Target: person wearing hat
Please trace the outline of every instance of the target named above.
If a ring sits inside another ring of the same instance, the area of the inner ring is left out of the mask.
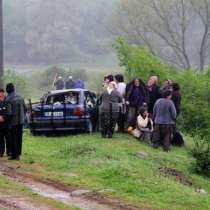
[[[68,79],[65,84],[65,88],[68,89],[74,89],[75,87],[75,83],[72,76],[69,76]]]
[[[6,101],[7,103],[11,104],[11,117],[9,123],[9,127],[11,135],[10,144],[9,143],[10,147],[11,156],[8,158],[11,160],[19,160],[20,156],[22,153],[22,143],[23,129],[23,125],[25,120],[26,108],[24,100],[22,97],[16,94],[14,85],[12,83],[8,83],[6,87],[7,96]]]

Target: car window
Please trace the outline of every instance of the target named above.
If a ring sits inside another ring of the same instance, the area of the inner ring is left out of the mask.
[[[85,92],[85,104],[89,107],[91,108],[95,106],[94,105],[96,104],[96,98],[94,93],[89,92]]]
[[[59,104],[57,103],[65,104],[63,103],[70,104],[79,104],[79,93],[77,92],[67,92],[69,93],[64,93],[48,96],[46,104],[56,104],[54,103]]]

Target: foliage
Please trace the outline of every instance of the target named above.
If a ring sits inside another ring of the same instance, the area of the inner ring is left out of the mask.
[[[7,70],[5,73],[4,77],[3,75],[3,79],[5,86],[8,83],[13,83],[15,85],[16,91],[17,93],[22,95],[22,96],[26,98],[27,97],[29,96],[29,92],[27,86],[28,88],[27,78],[22,75],[19,74],[14,71],[10,70]]]
[[[194,165],[193,166],[194,171],[202,175],[204,175],[208,177],[210,177],[210,142],[206,140],[202,139],[202,141],[199,137],[195,136],[194,139],[194,146],[192,150],[191,148],[191,153],[192,155],[195,159],[196,160]]]
[[[196,133],[202,136],[206,136],[210,135],[210,126],[209,122],[210,118],[210,112],[209,108],[210,102],[210,82],[209,71],[206,73],[199,73],[191,70],[185,71],[179,71],[172,66],[164,64],[157,58],[147,51],[148,50],[140,46],[134,45],[130,45],[120,38],[117,41],[115,45],[114,45],[117,51],[120,62],[120,65],[124,67],[126,74],[129,79],[136,77],[142,77],[146,81],[150,75],[159,75],[160,79],[160,86],[165,79],[170,79],[179,83],[181,87],[182,99],[182,110],[181,115],[178,119],[178,125],[184,130],[191,133]]]

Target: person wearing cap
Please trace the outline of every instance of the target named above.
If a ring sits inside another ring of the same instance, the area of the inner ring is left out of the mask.
[[[59,76],[55,83],[54,84],[54,85],[57,91],[58,90],[63,90],[65,88],[65,84],[62,77],[63,76]]]
[[[68,89],[74,89],[75,87],[75,83],[72,76],[69,76],[68,79],[65,84],[65,88]]]
[[[120,106],[121,101],[122,103],[122,98],[116,89],[116,83],[113,81],[109,83],[107,88],[102,94],[99,100],[99,113],[100,117],[101,133],[103,138],[112,138],[114,131],[115,126],[119,116]]]
[[[26,108],[24,100],[22,97],[16,94],[14,85],[12,83],[8,83],[6,87],[6,91],[8,95],[7,94],[6,102],[11,104],[11,117],[9,123],[9,127],[11,135],[10,144],[11,157],[8,158],[11,160],[19,160],[20,157],[22,153],[22,143],[23,129],[23,125],[25,120]]]

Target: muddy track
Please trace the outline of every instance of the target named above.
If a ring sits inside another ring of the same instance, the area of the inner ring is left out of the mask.
[[[21,196],[16,196],[6,195],[0,194],[0,208],[12,210],[38,210],[36,209],[43,210],[52,210],[52,208],[47,206],[47,205],[36,204],[27,198],[25,198]]]
[[[80,189],[73,187],[65,185],[62,183],[57,182],[42,177],[38,177],[28,173],[24,173],[18,172],[16,168],[8,166],[6,161],[0,161],[0,173],[5,176],[9,177],[11,179],[22,183],[29,188],[34,192],[42,196],[53,199],[66,204],[72,206],[85,210],[147,210],[149,209],[135,207],[127,205],[120,201],[115,199],[110,199],[105,197],[99,193],[94,193],[88,190]]]

